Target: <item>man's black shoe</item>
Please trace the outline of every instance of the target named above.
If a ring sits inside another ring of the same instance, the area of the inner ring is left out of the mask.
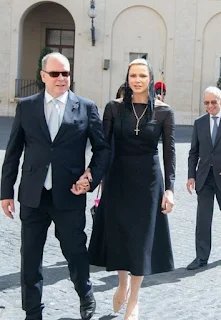
[[[187,266],[187,270],[195,270],[203,267],[207,265],[207,261],[203,260],[198,259],[200,258],[196,258]]]
[[[83,320],[87,320],[91,319],[95,312],[96,306],[96,302],[93,294],[91,294],[85,297],[86,298],[81,298],[80,301],[80,311],[81,317]]]

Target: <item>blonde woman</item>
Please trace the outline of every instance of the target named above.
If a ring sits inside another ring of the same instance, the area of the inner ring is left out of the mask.
[[[107,271],[118,271],[119,283],[113,298],[113,309],[116,313],[126,304],[125,320],[137,320],[139,316],[138,305],[138,294],[144,275],[172,270],[174,266],[167,215],[174,207],[173,192],[175,173],[175,155],[174,122],[173,110],[167,105],[154,106],[154,82],[152,69],[148,61],[143,59],[136,59],[130,63],[127,74],[125,92],[123,100],[114,100],[108,103],[104,112],[103,123],[105,135],[109,143],[114,135],[114,157],[107,176],[103,193],[94,225],[89,248],[90,262],[95,265],[106,267]],[[162,136],[165,184],[161,171],[158,153],[158,144]]]

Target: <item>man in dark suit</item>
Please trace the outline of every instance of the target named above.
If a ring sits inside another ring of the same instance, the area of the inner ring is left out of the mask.
[[[211,228],[214,205],[214,197],[215,195],[221,209],[221,127],[220,123],[221,111],[221,91],[216,87],[208,87],[204,93],[203,102],[206,108],[207,113],[197,119],[194,124],[191,147],[188,160],[188,172],[187,191],[191,194],[193,189],[196,189],[198,205],[197,208],[196,235],[196,258],[187,267],[188,270],[194,270],[202,267],[206,265],[210,254],[211,246]]]
[[[14,206],[14,185],[17,177],[19,162],[22,153],[24,150],[24,158],[18,198],[20,205],[20,215],[22,228],[21,263],[22,306],[26,313],[26,320],[41,320],[43,305],[41,301],[42,293],[42,257],[48,229],[52,221],[55,223],[55,234],[60,243],[61,249],[67,261],[71,279],[80,298],[80,311],[82,319],[90,320],[95,311],[96,304],[89,275],[88,253],[86,248],[85,219],[86,191],[93,191],[100,181],[108,166],[110,153],[102,132],[102,124],[99,117],[96,105],[92,101],[76,95],[69,90],[70,84],[70,67],[68,59],[59,53],[53,53],[43,57],[41,76],[45,86],[45,92],[24,99],[18,103],[15,117],[2,168],[1,193],[2,207],[8,217],[13,218]],[[88,137],[91,142],[93,154],[89,167],[94,180],[90,183],[76,185],[80,176],[85,173],[85,152]]]

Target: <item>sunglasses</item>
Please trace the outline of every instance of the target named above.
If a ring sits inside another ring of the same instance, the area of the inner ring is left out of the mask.
[[[60,73],[63,77],[69,77],[71,73],[69,72],[71,71],[64,71],[60,72],[56,71],[52,71],[48,72],[44,70],[41,70],[44,72],[48,74],[49,74],[50,77],[55,78],[59,77]]]
[[[213,105],[215,105],[219,102],[216,100],[213,100],[209,101],[205,101],[203,102],[205,106],[207,106],[211,103]]]

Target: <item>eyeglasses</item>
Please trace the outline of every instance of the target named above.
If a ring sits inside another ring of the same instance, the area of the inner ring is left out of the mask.
[[[213,100],[209,101],[205,101],[203,102],[205,106],[207,106],[211,103],[213,105],[215,105],[219,102],[216,100]]]
[[[44,72],[48,74],[49,74],[50,77],[54,78],[59,77],[60,73],[63,77],[69,77],[71,73],[69,72],[71,71],[64,71],[60,72],[56,71],[52,71],[48,72],[49,71],[41,70]]]

